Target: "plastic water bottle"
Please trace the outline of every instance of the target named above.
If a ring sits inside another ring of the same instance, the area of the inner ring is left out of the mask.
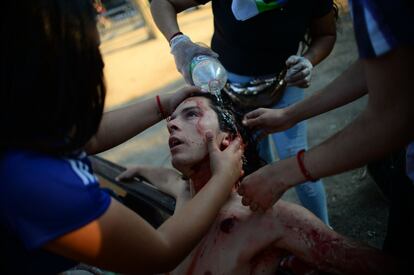
[[[193,58],[190,65],[190,70],[192,78],[194,84],[202,89],[211,93],[216,94],[224,87],[227,81],[227,73],[225,69],[222,65],[216,58],[206,55],[198,55]]]

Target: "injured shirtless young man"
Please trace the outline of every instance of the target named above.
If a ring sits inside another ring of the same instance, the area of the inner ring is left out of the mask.
[[[270,209],[264,213],[253,212],[242,204],[240,196],[234,190],[205,237],[184,261],[168,274],[174,275],[263,274],[275,274],[278,269],[290,270],[291,274],[317,274],[316,270],[335,273],[350,274],[393,274],[395,270],[391,260],[376,249],[359,244],[344,237],[329,228],[313,214],[301,206],[280,200]],[[211,175],[207,146],[216,146],[217,150],[225,148],[234,137],[240,135],[245,143],[245,161],[244,170],[246,175],[259,168],[261,164],[253,144],[238,122],[233,112],[219,107],[214,97],[207,94],[199,94],[182,101],[168,120],[169,142],[173,167],[180,171],[164,168],[136,167],[129,169],[118,177],[122,179],[127,179],[139,174],[155,185],[162,191],[176,197],[176,208],[181,207],[207,183]],[[209,142],[205,139],[206,132],[211,132],[213,140]]]

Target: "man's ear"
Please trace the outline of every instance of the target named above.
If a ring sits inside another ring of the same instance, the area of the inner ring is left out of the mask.
[[[221,142],[220,147],[221,151],[222,150],[226,149],[229,145],[232,139],[230,134],[226,133],[224,137]]]

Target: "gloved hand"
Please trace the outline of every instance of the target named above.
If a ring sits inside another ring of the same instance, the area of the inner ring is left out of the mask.
[[[301,56],[293,55],[286,60],[286,65],[288,69],[285,78],[285,80],[289,86],[296,86],[304,88],[309,87],[310,83],[313,66],[311,62],[306,58]]]
[[[192,42],[188,36],[184,35],[180,35],[175,37],[171,40],[171,52],[174,56],[175,61],[177,70],[182,74],[186,82],[191,85],[194,85],[190,72],[190,63],[194,56],[199,55],[206,55],[211,56],[217,58],[219,55],[207,47],[204,47]]]

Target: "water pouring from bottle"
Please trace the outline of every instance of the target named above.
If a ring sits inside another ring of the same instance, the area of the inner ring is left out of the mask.
[[[214,95],[219,103],[222,104],[222,100],[220,94],[221,89],[224,87],[227,81],[227,73],[225,69],[222,65],[216,58],[206,55],[199,55],[194,57],[191,63],[190,68],[192,79],[195,85],[201,88],[201,89]]]

